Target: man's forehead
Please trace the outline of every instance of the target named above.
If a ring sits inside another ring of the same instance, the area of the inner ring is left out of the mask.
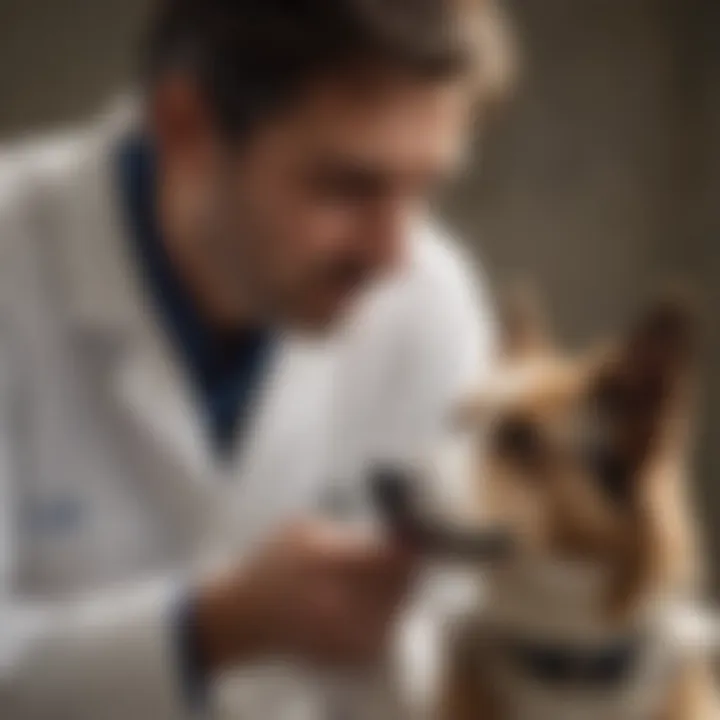
[[[286,127],[307,145],[326,152],[351,153],[356,159],[375,164],[410,161],[432,164],[454,165],[466,155],[472,121],[471,96],[459,82],[422,82],[384,77],[376,82],[329,80],[315,85],[306,92],[302,100],[286,118]]]

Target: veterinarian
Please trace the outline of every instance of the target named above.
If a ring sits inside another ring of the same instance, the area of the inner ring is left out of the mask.
[[[265,719],[321,716],[264,668],[264,661],[286,657],[310,667],[355,668],[379,658],[416,565],[408,550],[361,531],[331,513],[366,508],[366,476],[375,461],[416,460],[438,439],[452,398],[489,358],[493,333],[482,291],[456,247],[428,219],[429,200],[466,154],[472,117],[492,91],[496,76],[479,8],[446,0],[295,2],[276,0],[170,0],[162,4],[148,37],[143,90],[78,130],[5,148],[0,158],[0,713],[3,720],[47,718],[160,720],[213,711],[221,716]]]

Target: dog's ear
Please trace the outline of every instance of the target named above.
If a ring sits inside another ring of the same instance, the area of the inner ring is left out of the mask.
[[[677,572],[684,577],[691,565],[685,554],[682,521],[678,520],[671,496],[664,496],[658,505],[652,495],[658,484],[645,481],[655,477],[667,478],[666,472],[675,473],[678,468],[675,463],[684,463],[692,428],[692,389],[699,342],[699,322],[695,298],[687,290],[675,289],[657,298],[646,310],[625,338],[598,394],[599,409],[607,411],[614,432],[609,455],[598,454],[600,476],[606,480],[610,489],[622,493],[615,496],[625,501],[629,498],[642,512],[632,530],[636,539],[625,551],[625,559],[610,599],[613,612],[624,611],[645,585],[658,581],[656,574]],[[672,547],[655,547],[669,531],[659,529],[656,523],[671,523]]]
[[[598,408],[615,429],[624,468],[633,476],[658,447],[657,443],[673,438],[683,440],[689,412],[688,400],[697,343],[697,321],[694,306],[686,294],[673,291],[655,301],[628,334],[615,361],[603,376],[597,387]]]
[[[631,331],[625,345],[623,359],[629,382],[642,389],[647,401],[661,404],[672,397],[692,370],[696,358],[698,341],[698,323],[696,303],[690,292],[684,289],[672,289],[656,299]]]
[[[544,352],[550,345],[550,333],[542,300],[538,291],[534,286],[526,281],[518,282],[507,288],[501,302],[501,348],[503,355],[507,358],[515,358]]]

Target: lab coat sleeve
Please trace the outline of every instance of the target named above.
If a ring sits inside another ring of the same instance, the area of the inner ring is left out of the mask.
[[[13,267],[19,240],[27,236],[26,194],[31,188],[21,150],[0,148],[0,717],[4,720],[37,720],[51,718],[79,720],[149,718],[159,720],[184,718],[190,708],[182,688],[175,617],[179,589],[174,578],[158,579],[118,587],[80,597],[51,602],[27,594],[22,579],[22,549],[18,540],[21,505],[17,482],[19,468],[13,466],[14,439],[19,437],[17,383],[13,383],[12,370],[20,365],[10,331],[16,308]]]
[[[71,718],[75,720],[152,717],[161,720],[184,717],[188,710],[182,690],[176,655],[176,640],[172,609],[177,597],[177,587],[173,579],[153,580],[134,587],[125,586],[62,602],[46,602],[27,596],[19,590],[19,550],[17,540],[19,508],[11,450],[16,429],[13,422],[14,388],[10,375],[9,345],[3,342],[2,317],[0,313],[0,716],[5,720],[30,720],[50,718]]]
[[[51,717],[66,717],[76,719],[147,717],[165,719],[185,717],[189,712],[179,679],[170,609],[174,596],[172,584],[152,582],[142,587],[117,591],[60,604],[39,605],[5,594],[0,608],[0,715],[8,720],[32,720]]]

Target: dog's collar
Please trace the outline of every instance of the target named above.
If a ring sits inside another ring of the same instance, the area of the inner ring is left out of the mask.
[[[619,639],[611,643],[593,646],[577,646],[539,642],[534,640],[508,639],[499,640],[501,648],[515,668],[525,675],[541,683],[555,686],[600,687],[607,688],[621,683],[633,672],[642,651],[643,640],[638,634]]]

